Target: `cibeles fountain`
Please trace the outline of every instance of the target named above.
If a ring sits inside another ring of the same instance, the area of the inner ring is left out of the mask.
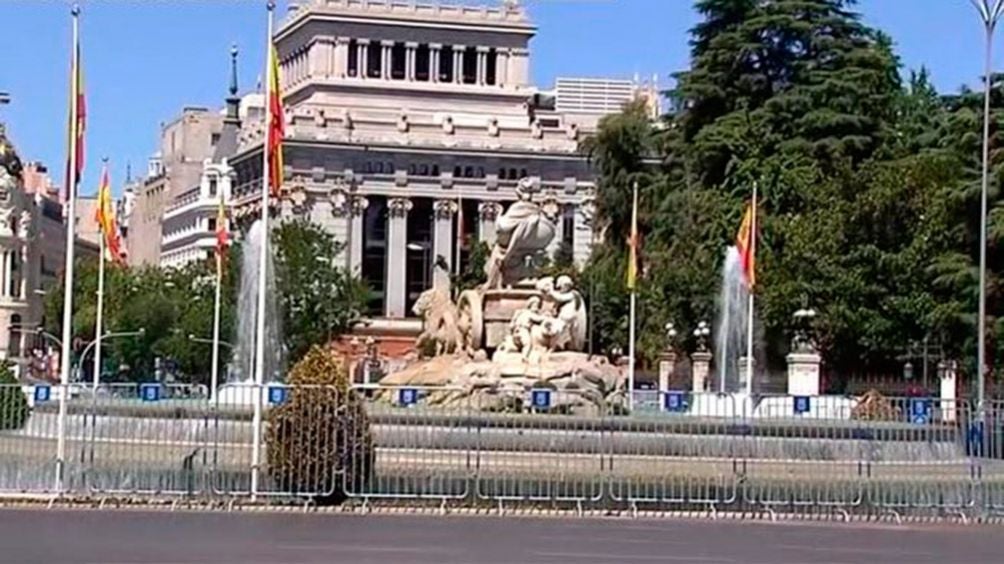
[[[434,286],[421,294],[412,311],[423,318],[423,330],[417,341],[417,349],[434,351],[432,358],[418,358],[399,371],[382,378],[380,385],[429,387],[428,404],[469,405],[474,409],[493,410],[518,409],[526,404],[530,390],[541,388],[554,390],[551,406],[577,413],[590,413],[626,403],[626,370],[609,362],[606,357],[586,354],[587,309],[582,295],[569,276],[541,276],[541,270],[547,259],[547,250],[556,232],[553,215],[533,199],[533,185],[526,178],[516,185],[517,199],[496,222],[496,236],[485,269],[486,281],[479,287],[462,291],[454,302],[446,285]]]

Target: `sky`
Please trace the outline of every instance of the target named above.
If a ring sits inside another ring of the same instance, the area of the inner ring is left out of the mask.
[[[148,157],[156,151],[161,123],[172,119],[185,106],[220,107],[227,92],[230,44],[239,46],[239,82],[242,91],[253,90],[264,66],[265,0],[82,0],[81,41],[88,111],[86,164],[81,193],[96,192],[102,157],[109,157],[114,188],[118,191],[130,162],[134,175],[144,175]],[[670,74],[687,67],[689,55],[687,30],[699,20],[690,0],[524,0],[539,31],[531,43],[531,74],[536,86],[550,87],[558,75],[625,78],[657,76],[660,86],[671,86]],[[48,165],[51,171],[61,171],[66,157],[65,139],[71,24],[69,0],[0,0],[0,90],[10,93],[11,103],[0,107],[0,115],[23,160],[38,160]],[[939,91],[954,91],[964,84],[979,88],[982,60],[983,27],[968,0],[860,0],[857,8],[866,23],[883,30],[893,38],[904,72],[926,65]],[[999,35],[993,46],[1004,54],[1004,35]],[[280,0],[277,14],[284,13],[287,0]],[[491,0],[468,0],[468,4],[496,3]],[[1004,69],[1004,55],[998,57],[997,69]]]

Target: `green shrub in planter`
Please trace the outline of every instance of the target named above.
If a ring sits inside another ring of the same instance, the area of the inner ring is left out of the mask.
[[[327,350],[315,345],[293,368],[287,376],[288,394],[283,403],[270,409],[267,416],[265,435],[269,476],[277,490],[305,495],[316,494],[315,500],[321,504],[341,503],[346,497],[346,491],[360,491],[371,472],[374,455],[373,440],[363,398],[351,389],[347,370],[342,361]]]
[[[0,361],[0,430],[7,430],[20,429],[25,423],[29,414],[29,408],[27,399],[12,371],[9,361]]]

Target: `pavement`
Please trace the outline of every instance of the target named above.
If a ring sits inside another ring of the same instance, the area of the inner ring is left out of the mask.
[[[449,516],[375,514],[368,515],[274,512],[206,512],[24,508],[0,510],[0,563],[201,563],[460,564],[648,563],[653,562],[709,564],[978,563],[1004,562],[1004,537],[1000,528],[992,526],[742,522],[687,519],[665,519]]]

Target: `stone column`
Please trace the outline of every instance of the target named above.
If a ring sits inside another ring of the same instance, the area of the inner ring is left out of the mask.
[[[554,235],[546,250],[547,254],[552,260],[556,257],[560,250],[564,239],[564,204],[557,204],[557,213],[553,220],[553,222],[555,229]]]
[[[364,215],[368,205],[368,199],[362,196],[355,195],[349,197],[347,214],[349,223],[348,244],[349,249],[348,258],[348,267],[352,275],[357,276],[361,276],[363,256],[364,222]]]
[[[453,45],[453,83],[460,84],[462,83],[463,69],[463,53],[466,46],[457,45]]]
[[[387,269],[385,282],[386,300],[386,317],[397,318],[405,317],[406,299],[406,272],[407,216],[413,205],[410,199],[404,198],[393,198],[388,201]]]
[[[486,84],[487,62],[487,55],[490,48],[483,46],[477,46],[477,63],[476,82],[478,85],[482,85]]]
[[[954,361],[943,361],[938,363],[938,371],[940,382],[940,410],[942,422],[953,423],[957,420],[958,414],[957,387],[957,363]]]
[[[416,58],[418,43],[416,42],[405,42],[406,52],[405,79],[408,81],[414,81],[416,72]]]
[[[335,45],[332,64],[334,77],[345,77],[348,68],[349,38],[345,37],[338,37],[335,41]]]
[[[813,350],[797,350],[786,356],[788,373],[787,394],[793,396],[819,396],[820,370],[821,356]]]
[[[433,250],[429,260],[433,273],[433,287],[438,288],[444,288],[448,290],[450,285],[450,273],[453,269],[454,249],[453,224],[455,216],[458,210],[458,203],[454,200],[438,200],[434,202]],[[448,266],[446,271],[433,265],[439,262],[439,257],[443,258]]]
[[[573,227],[574,229],[572,255],[574,264],[580,268],[588,262],[591,254],[593,242],[593,226],[595,214],[595,202],[591,199],[584,199],[581,203],[576,206],[573,218]]]
[[[508,85],[509,81],[508,76],[508,71],[509,49],[497,50],[496,69],[496,85],[501,87]]]
[[[442,47],[442,44],[436,43],[429,43],[429,55],[430,59],[429,61],[430,77],[429,81],[434,83],[439,82],[440,60],[440,55]]]
[[[385,40],[381,40],[381,77],[386,80],[390,80],[392,75],[391,71],[392,49],[394,43],[393,41]]]
[[[677,358],[677,353],[673,350],[669,349],[662,352],[659,358],[659,370],[658,374],[659,380],[658,392],[665,392],[669,390],[669,382],[675,370],[675,366]]]
[[[484,242],[490,247],[494,245],[496,238],[496,232],[495,223],[496,219],[502,212],[502,205],[496,202],[486,201],[478,204],[479,222],[479,240]]]
[[[368,48],[370,41],[367,39],[357,39],[357,77],[363,79],[367,78],[368,54]]]
[[[707,382],[710,372],[711,353],[707,351],[698,351],[691,354],[692,374],[692,391],[695,393],[702,393],[707,391]]]
[[[512,52],[509,62],[509,83],[516,87],[523,87],[527,85],[529,69],[528,62],[528,49],[524,48],[516,48],[511,51]]]

